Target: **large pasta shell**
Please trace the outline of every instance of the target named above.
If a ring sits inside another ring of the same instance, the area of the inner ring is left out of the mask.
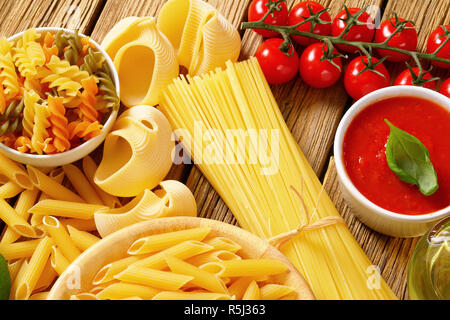
[[[108,34],[102,44],[102,45],[113,60],[118,73],[121,90],[121,100],[123,104],[129,107],[141,104],[155,105],[159,103],[159,98],[161,90],[174,78],[178,75],[179,68],[174,49],[164,34],[158,31],[153,17],[144,17],[142,18],[130,17],[120,21]]]
[[[106,137],[102,161],[96,171],[94,178],[95,183],[103,190],[116,196],[127,197],[136,196],[146,189],[153,189],[161,182],[170,170],[172,163],[171,153],[174,146],[169,123],[163,114],[155,108],[147,106],[137,106],[146,113],[145,121],[141,119],[136,119],[130,116],[122,116],[116,122],[112,132]]]
[[[177,53],[179,64],[187,68],[190,75],[197,75],[214,69],[218,67],[224,67],[227,60],[236,61],[239,55],[241,44],[240,36],[237,30],[212,6],[201,0],[169,0],[162,8],[158,18],[157,25],[159,29],[164,33],[171,42]]]
[[[195,199],[191,191],[185,185],[178,181],[172,180],[168,180],[160,183],[159,188],[155,193],[148,189],[146,190],[123,207],[115,209],[107,209],[97,211],[94,216],[97,229],[100,235],[104,237],[116,231],[133,224],[139,222],[157,218],[173,216],[197,216],[197,209]]]

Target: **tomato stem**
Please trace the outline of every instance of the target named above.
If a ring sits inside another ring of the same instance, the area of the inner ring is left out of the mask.
[[[274,11],[274,6],[269,6],[269,10],[263,18],[258,21],[250,22],[243,22],[240,29],[262,29],[274,31],[280,34],[288,45],[283,46],[284,52],[289,55],[289,49],[292,44],[289,39],[291,35],[302,36],[333,44],[342,44],[355,46],[359,48],[366,56],[371,57],[371,53],[373,49],[382,49],[402,53],[413,58],[420,70],[423,70],[420,59],[436,61],[450,64],[450,59],[438,57],[437,54],[450,39],[450,32],[444,27],[446,31],[442,37],[446,37],[442,44],[432,53],[426,53],[414,51],[410,51],[388,45],[388,41],[396,34],[402,30],[411,27],[406,27],[406,23],[412,22],[408,20],[396,24],[396,30],[391,36],[381,43],[350,41],[344,39],[345,35],[353,25],[369,24],[358,21],[357,19],[367,8],[363,8],[352,16],[347,8],[344,4],[344,8],[347,12],[347,18],[343,20],[348,24],[339,36],[333,36],[321,35],[311,32],[299,31],[296,27],[308,22],[320,21],[319,17],[324,11],[324,9],[312,15],[296,25],[288,26],[270,25],[265,23],[264,21],[270,13]],[[276,6],[284,0],[277,1],[269,1]]]

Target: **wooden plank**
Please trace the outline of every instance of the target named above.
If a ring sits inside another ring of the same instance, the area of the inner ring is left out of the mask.
[[[61,1],[45,0],[25,0],[21,1],[7,0],[2,0],[0,6],[0,32],[2,35],[9,36],[32,27],[41,27],[45,26],[64,27],[72,29],[78,29],[83,33],[90,33],[91,27],[103,5],[104,0],[65,0]]]

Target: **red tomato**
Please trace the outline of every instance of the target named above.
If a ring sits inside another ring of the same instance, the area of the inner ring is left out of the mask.
[[[253,0],[250,5],[248,11],[248,21],[252,22],[261,20],[269,10],[267,6],[269,0]],[[264,22],[271,25],[287,25],[288,17],[288,10],[285,2],[282,2],[277,6],[282,10],[278,11],[274,11],[266,18]],[[254,31],[260,34],[265,37],[274,37],[278,36],[278,33],[274,31],[261,29],[254,29]]]
[[[439,92],[444,95],[450,98],[450,78],[447,78],[442,84]]]
[[[280,47],[284,40],[279,38],[272,38],[263,42],[255,53],[255,57],[257,58],[260,65],[267,80],[271,84],[279,84],[284,83],[294,78],[298,71],[299,65],[299,57],[292,46],[290,50],[291,56],[287,55],[280,50]]]
[[[288,23],[290,25],[295,25],[303,21],[307,18],[311,16],[308,6],[314,13],[317,13],[325,8],[322,5],[314,1],[303,1],[294,6],[291,10],[289,14]],[[330,35],[331,31],[331,23],[328,24],[318,23],[314,26],[313,32],[314,34],[323,35]],[[296,35],[291,36],[297,43],[301,45],[306,46],[319,41],[315,39]],[[312,23],[308,22],[301,25],[296,28],[297,30],[306,32],[310,32],[311,24]],[[331,18],[328,12],[325,11],[318,17],[322,20],[326,21],[331,22]]]
[[[442,25],[437,28],[429,35],[427,43],[427,53],[432,53],[444,42],[446,38],[445,34],[446,32]],[[436,55],[441,58],[450,59],[450,41],[447,41],[446,43],[440,50]],[[433,65],[443,68],[450,68],[450,64],[436,61],[432,61]],[[446,30],[450,30],[450,25],[445,25]]]
[[[415,29],[404,29],[400,32],[395,34],[388,42],[389,46],[410,51],[415,51],[417,47],[417,33]],[[391,18],[391,19],[383,21],[378,28],[375,33],[375,43],[382,43],[394,33],[397,29],[396,24],[396,18]],[[383,57],[388,56],[387,60],[395,62],[406,61],[411,57],[407,55],[394,51],[382,49],[377,49],[378,54]],[[413,27],[413,25],[409,22],[404,25],[407,27]],[[399,22],[405,21],[405,19],[398,18]]]
[[[358,18],[357,20],[364,23],[370,23],[369,25],[356,25],[351,27],[348,32],[344,37],[344,40],[352,41],[365,42],[371,42],[375,33],[375,29],[370,16],[367,12],[363,12]],[[334,19],[332,23],[332,36],[339,36],[344,30],[348,23],[340,19],[347,19],[347,14],[345,10],[342,10]],[[347,52],[351,53],[355,52],[359,49],[354,46],[341,44],[337,44],[338,49]],[[357,8],[348,8],[351,15],[356,14],[361,9]]]
[[[394,83],[394,85],[413,85],[418,86],[415,84],[413,84],[413,78],[409,69],[406,69],[400,73],[396,79]],[[434,90],[436,87],[436,81],[429,81],[422,84],[423,87],[428,88]],[[433,78],[432,77],[432,75],[428,72],[427,71],[423,77],[424,80]],[[412,68],[412,69],[415,75],[419,75],[419,68],[417,67]]]
[[[384,65],[381,63],[374,67],[374,69],[383,75],[381,75],[371,70],[367,70],[360,74],[360,72],[367,66],[363,63],[368,63],[368,58],[365,56],[361,57],[357,57],[350,62],[345,72],[344,79],[344,83],[346,91],[352,98],[356,100],[373,91],[386,87],[390,85],[390,77],[388,72]],[[375,63],[379,61],[376,57],[372,57],[372,63]]]
[[[316,88],[325,88],[333,85],[340,78],[342,67],[342,62],[340,57],[337,57],[332,60],[339,68],[326,60],[320,61],[323,56],[323,43],[314,43],[307,47],[303,52],[300,59],[300,74],[304,82],[310,86]],[[337,49],[332,52],[337,55]]]

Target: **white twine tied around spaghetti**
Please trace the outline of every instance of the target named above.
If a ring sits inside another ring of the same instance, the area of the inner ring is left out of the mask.
[[[329,216],[316,221],[311,224],[311,217],[309,216],[308,209],[300,193],[291,185],[290,187],[299,198],[305,211],[307,218],[308,223],[300,226],[293,230],[286,232],[280,234],[269,239],[268,241],[270,244],[278,249],[283,245],[291,240],[295,237],[303,232],[321,229],[328,226],[335,225],[339,223],[345,224],[345,220],[340,216]],[[312,217],[317,213],[317,209],[328,175],[326,175],[318,196]],[[301,185],[303,190],[303,178]]]

